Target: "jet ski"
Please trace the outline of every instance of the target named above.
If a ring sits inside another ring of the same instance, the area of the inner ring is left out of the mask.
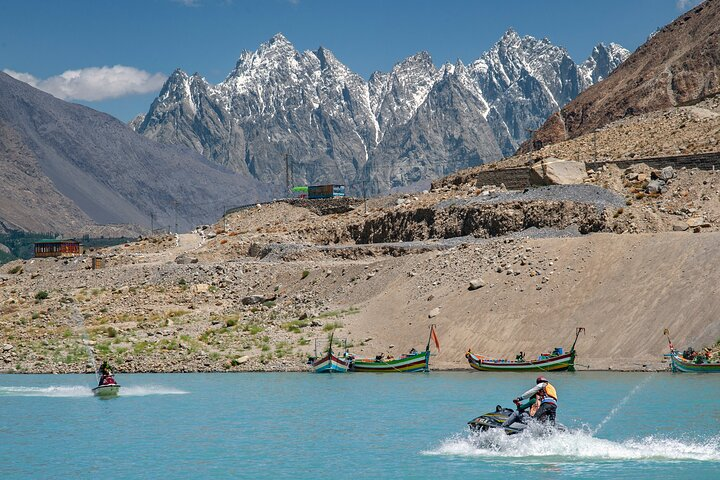
[[[468,422],[470,429],[476,432],[483,432],[492,429],[503,429],[507,435],[512,435],[520,433],[527,429],[528,425],[519,420],[503,428],[502,424],[514,413],[513,409],[507,408],[497,405],[494,412],[490,412],[479,416]],[[556,423],[551,427],[557,430],[564,431],[567,429],[562,425]]]
[[[98,386],[92,389],[93,395],[104,398],[117,396],[121,387],[115,380],[112,375],[103,375],[100,380]]]

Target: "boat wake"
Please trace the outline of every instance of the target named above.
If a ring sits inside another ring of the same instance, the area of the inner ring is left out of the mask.
[[[26,387],[20,386],[0,387],[0,396],[15,396],[38,397],[89,397],[93,396],[91,388],[83,385],[75,385],[73,386],[60,386],[38,387]]]
[[[561,432],[556,431],[542,435],[524,434],[509,436],[498,430],[491,430],[486,432],[459,434],[444,440],[437,449],[421,452],[426,455],[473,457],[486,458],[496,460],[500,458],[530,462],[549,459],[558,460],[566,459],[571,460],[584,459],[589,460],[638,461],[720,461],[720,437],[716,436],[703,440],[693,440],[671,439],[654,436],[618,441],[614,441],[593,437],[591,432],[587,430]]]
[[[189,392],[170,387],[150,385],[148,386],[123,386],[120,391],[120,396],[138,396],[161,395],[179,395],[188,394]]]
[[[0,387],[0,396],[47,397],[64,397],[68,398],[77,397],[93,397],[92,387],[84,385],[67,386],[29,387],[22,386]],[[123,386],[120,391],[119,396],[124,397],[157,395],[175,395],[188,394],[189,392],[170,387],[151,385],[145,386]]]

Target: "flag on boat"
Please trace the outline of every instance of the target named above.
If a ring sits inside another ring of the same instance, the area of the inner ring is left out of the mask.
[[[438,338],[436,333],[435,326],[433,323],[431,326],[431,334],[430,332],[431,337],[435,344],[438,351],[440,351],[440,347]]]

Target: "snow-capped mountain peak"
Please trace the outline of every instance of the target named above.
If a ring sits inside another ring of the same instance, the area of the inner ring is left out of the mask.
[[[467,66],[459,60],[436,68],[429,53],[421,51],[395,64],[389,72],[374,72],[367,81],[348,68],[328,48],[300,52],[281,34],[277,34],[253,51],[242,51],[235,67],[219,85],[210,84],[199,74],[188,75],[179,68],[170,76],[145,116],[134,119],[131,125],[140,133],[163,142],[189,145],[207,157],[236,170],[247,172],[264,182],[285,184],[285,154],[293,158],[293,180],[306,183],[339,182],[355,190],[359,181],[371,182],[371,191],[423,181],[435,175],[448,174],[448,169],[488,162],[513,152],[548,116],[598,79],[603,78],[625,58],[628,52],[617,44],[598,45],[583,65],[576,65],[565,49],[552,44],[551,40],[522,36],[511,28],[486,52]]]
[[[587,87],[602,80],[605,78],[630,55],[630,51],[615,43],[611,43],[607,45],[600,43],[594,47],[590,56],[580,66]]]

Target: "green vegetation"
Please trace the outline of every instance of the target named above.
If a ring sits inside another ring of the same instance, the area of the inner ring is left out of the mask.
[[[23,270],[21,265],[17,265],[8,271],[9,274],[15,274],[22,273]],[[0,253],[4,253],[2,252],[0,252]]]
[[[294,321],[287,322],[282,324],[282,328],[283,328],[289,332],[294,333],[301,333],[301,328],[307,327],[309,324],[307,320],[292,320]]]
[[[304,270],[302,273],[301,279],[304,279],[308,277],[310,273],[308,270]]]
[[[361,310],[355,307],[350,307],[349,309],[330,311],[322,313],[316,317],[313,317],[318,319],[327,318],[339,317],[345,315],[350,315],[359,313]]]
[[[329,332],[343,327],[343,324],[340,322],[329,322],[323,326],[323,331]]]
[[[110,326],[106,328],[106,333],[109,338],[114,338],[116,337],[118,333],[116,329],[114,327]]]
[[[252,323],[254,324],[248,324],[244,325],[243,330],[243,331],[247,332],[251,335],[255,335],[265,330],[264,326],[256,324]]]
[[[34,298],[38,301],[41,301],[47,299],[49,296],[48,292],[43,290],[37,292]]]

